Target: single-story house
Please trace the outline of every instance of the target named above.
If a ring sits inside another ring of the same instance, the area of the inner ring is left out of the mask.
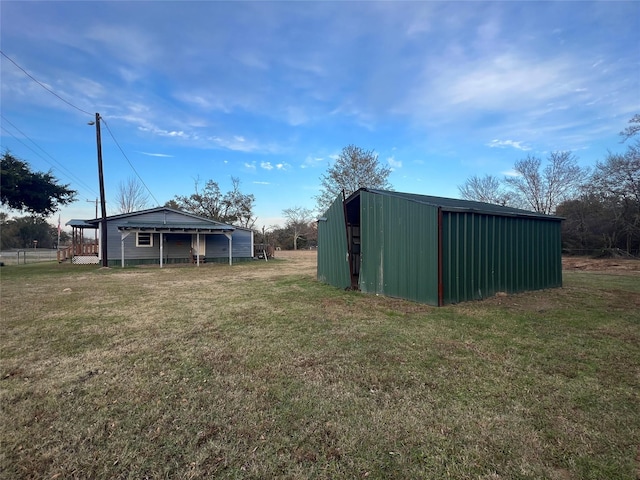
[[[363,188],[344,199],[339,196],[318,222],[318,245],[317,276],[320,281],[342,288],[352,288],[365,292],[402,298],[437,306],[490,297],[499,292],[511,293],[562,286],[561,239],[561,218],[513,208],[470,201]]]
[[[233,226],[167,207],[160,207],[141,211],[111,216],[106,218],[107,232],[107,262],[109,266],[125,266],[143,264],[157,264],[162,266],[166,264],[191,262],[198,265],[205,262],[234,262],[252,259],[254,236],[252,229]],[[70,249],[70,255],[74,263],[101,263],[102,242],[101,225],[101,218],[87,220],[72,220],[65,224],[72,227],[74,244]],[[95,242],[86,242],[82,233],[88,229],[97,230]]]

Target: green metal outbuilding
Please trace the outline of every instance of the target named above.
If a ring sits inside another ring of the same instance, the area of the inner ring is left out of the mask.
[[[517,209],[478,202],[372,189],[360,189],[344,200],[340,196],[318,222],[318,280],[342,288],[353,288],[365,292],[406,299],[437,306],[490,297],[499,292],[512,293],[562,286],[561,243],[561,218]]]

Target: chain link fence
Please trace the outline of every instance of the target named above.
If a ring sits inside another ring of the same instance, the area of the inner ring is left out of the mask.
[[[42,262],[48,262],[57,261],[57,249],[31,248],[29,249],[16,249],[0,251],[0,262],[4,265],[18,265]]]

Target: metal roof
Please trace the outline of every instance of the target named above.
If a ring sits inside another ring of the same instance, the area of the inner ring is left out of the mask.
[[[97,223],[90,223],[90,222],[86,220],[76,219],[72,219],[65,223],[67,224],[64,225],[79,228],[91,228],[95,229],[99,227]]]
[[[404,199],[408,201],[415,202],[442,208],[445,211],[470,212],[494,215],[524,217],[528,217],[560,221],[564,218],[557,216],[543,214],[526,210],[492,204],[481,202],[424,195],[366,188],[362,188],[355,192],[345,200],[347,204],[356,197],[358,196],[361,191],[366,191],[375,194],[394,197]]]
[[[161,232],[181,232],[185,233],[208,232],[232,232],[236,229],[229,225],[210,222],[197,222],[173,223],[133,221],[117,222],[116,225],[119,231],[138,231]]]
[[[150,209],[110,216],[105,219],[115,225],[121,231],[175,232],[190,233],[206,232],[210,233],[221,232],[232,232],[237,229],[246,230],[250,229],[240,227],[236,227],[213,220],[205,218],[186,212],[166,207],[159,207]],[[197,221],[172,222],[170,221],[164,222],[153,222],[145,221],[140,218],[148,214],[162,211],[173,212]],[[84,220],[73,219],[66,223],[67,226],[86,228],[98,228],[102,218],[95,218],[97,219]]]
[[[176,209],[168,207],[157,207],[149,209],[136,211],[134,212],[124,213],[108,216],[107,218],[109,221],[118,219],[122,219],[130,217],[136,217],[142,215],[146,215],[151,213],[160,212],[164,211],[177,213],[184,216],[209,222],[220,224],[223,223],[212,220],[207,219],[191,213]],[[100,218],[95,218],[97,219],[89,220],[92,222],[100,221]]]

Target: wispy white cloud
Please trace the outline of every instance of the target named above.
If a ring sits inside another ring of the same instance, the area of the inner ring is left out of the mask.
[[[638,60],[627,46],[637,43],[638,2],[590,3],[582,5],[578,16],[571,2],[520,3],[516,2],[406,2],[373,2],[363,9],[357,2],[280,3],[276,2],[105,2],[98,17],[91,2],[4,2],[2,31],[4,51],[56,92],[89,112],[100,111],[122,144],[159,159],[165,150],[186,161],[190,173],[220,180],[237,174],[268,181],[285,171],[289,188],[275,201],[260,199],[255,204],[278,211],[293,199],[312,199],[303,185],[318,185],[318,174],[335,160],[335,148],[350,143],[378,149],[385,164],[402,172],[395,174],[396,188],[411,187],[422,178],[424,188],[441,195],[445,185],[462,182],[454,178],[490,165],[489,173],[507,169],[517,154],[589,147],[580,160],[591,161],[607,149],[606,141],[618,142],[617,133],[638,109]],[[78,114],[3,60],[3,113],[33,137],[35,127],[46,119],[49,127],[41,128],[43,147],[47,137],[68,138],[69,149],[92,132],[78,133]],[[175,173],[152,170],[146,173],[171,190],[180,188]],[[491,160],[478,168],[478,155]],[[403,145],[396,153],[391,146]]]
[[[153,157],[174,158],[173,157],[173,155],[158,153],[152,153],[148,152],[140,151],[141,154]]]
[[[520,174],[514,170],[512,169],[504,171],[501,172],[503,175],[511,177],[515,177],[520,176]]]
[[[429,75],[437,74],[432,83],[427,84],[432,90],[421,92],[421,98],[425,99],[440,98],[440,107],[448,110],[452,108],[477,110],[510,111],[521,109],[526,106],[537,105],[565,95],[573,89],[572,84],[575,80],[573,61],[569,58],[554,58],[546,59],[528,58],[511,54],[504,54],[495,56],[489,56],[438,72],[428,71]]]
[[[302,125],[308,122],[309,118],[307,114],[305,113],[304,109],[299,106],[291,106],[286,108],[286,115],[287,121],[289,125],[296,126]]]
[[[309,155],[305,158],[305,159],[301,166],[301,168],[314,168],[320,166],[325,166],[328,162],[328,160],[324,157],[320,157]]]
[[[273,143],[263,144],[257,141],[249,140],[242,136],[236,135],[226,137],[220,136],[212,136],[207,138],[208,147],[216,147],[238,152],[252,153],[257,152],[275,153],[275,152],[279,151],[279,147]]]
[[[156,60],[162,53],[162,47],[147,30],[127,26],[123,24],[108,24],[96,24],[89,27],[84,33],[84,37],[99,44],[100,51],[107,51],[112,55],[129,65],[144,65]]]
[[[147,132],[160,137],[177,138],[184,140],[197,139],[197,137],[181,130],[170,130],[164,129],[150,123],[145,120],[140,121],[134,121],[134,123],[142,123],[138,126],[138,130],[143,132]],[[133,121],[132,117],[128,116],[129,119]]]
[[[387,158],[387,162],[392,169],[393,170],[400,168],[402,168],[402,161],[396,160],[394,156],[391,156]]]
[[[287,170],[290,166],[290,165],[284,162],[280,162],[275,164],[271,164],[273,163],[267,161],[267,162],[264,161],[259,164],[261,168],[269,171],[274,169],[279,170]]]
[[[511,147],[520,150],[527,151],[531,150],[531,147],[523,144],[523,142],[510,140],[502,140],[494,139],[486,145],[492,148],[502,148]]]
[[[261,185],[270,185],[271,183],[272,182],[260,181],[254,181],[251,183]]]
[[[232,54],[235,59],[242,64],[252,69],[261,70],[269,70],[269,64],[267,60],[256,51],[243,50]]]

